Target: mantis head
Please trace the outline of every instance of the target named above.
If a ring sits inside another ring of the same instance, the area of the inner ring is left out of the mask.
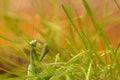
[[[36,47],[37,41],[38,40],[32,40],[30,43],[30,45]]]

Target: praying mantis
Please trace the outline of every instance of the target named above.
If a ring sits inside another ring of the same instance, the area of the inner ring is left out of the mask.
[[[43,43],[42,50],[41,51],[41,55],[39,56],[37,55],[36,50],[37,49],[35,49],[37,44],[37,40],[33,40],[29,43],[30,47],[30,64],[28,66],[28,71],[27,75],[30,76],[34,76],[39,74],[39,71],[37,67],[35,62],[36,62],[40,63],[48,51],[48,45],[45,43]]]

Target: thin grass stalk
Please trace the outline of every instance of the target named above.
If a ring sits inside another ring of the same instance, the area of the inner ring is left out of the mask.
[[[115,3],[120,10],[120,5],[117,0],[114,0]]]
[[[77,33],[80,39],[82,45],[85,50],[87,50],[88,49],[86,44],[84,40],[83,39],[83,38],[80,33],[77,27],[73,21],[73,20],[68,9],[66,9],[68,8],[64,6],[66,5],[62,5],[62,7],[64,11],[70,22],[73,26]]]

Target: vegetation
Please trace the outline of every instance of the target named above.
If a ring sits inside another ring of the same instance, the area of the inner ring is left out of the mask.
[[[46,16],[47,16],[39,5],[39,0],[33,1],[33,5],[36,11],[40,18],[39,22],[42,26],[36,24],[36,23],[28,21],[25,19],[21,19],[18,15],[18,13],[11,15],[8,11],[8,4],[6,0],[0,1],[3,2],[4,9],[0,12],[1,23],[0,26],[4,27],[1,27],[1,31],[6,32],[6,34],[1,32],[0,35],[0,40],[4,42],[4,43],[0,42],[0,80],[120,80],[120,41],[116,47],[113,47],[111,42],[109,40],[105,34],[104,30],[105,26],[105,23],[109,14],[108,15],[107,8],[107,3],[106,5],[103,17],[101,21],[99,21],[95,18],[95,14],[93,13],[92,9],[88,3],[87,0],[81,0],[84,7],[87,13],[87,14],[84,15],[92,24],[92,28],[87,26],[91,25],[87,21],[83,22],[82,18],[77,10],[73,4],[72,7],[72,11],[68,4],[63,3],[61,6],[62,9],[67,18],[66,20],[60,21],[57,14],[56,4],[56,0],[50,1],[48,1],[51,7],[55,13],[53,20],[49,20]],[[31,31],[31,33],[25,31],[26,26],[21,27],[22,23],[23,24],[27,25],[27,29]],[[120,9],[119,4],[116,0],[114,0],[114,1],[119,10]],[[71,15],[73,10],[76,16]],[[116,22],[120,23],[120,21],[116,19]],[[67,1],[70,2],[69,0]],[[65,27],[63,26],[66,25]]]

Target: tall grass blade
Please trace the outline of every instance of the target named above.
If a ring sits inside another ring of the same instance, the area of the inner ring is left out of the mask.
[[[91,9],[88,4],[86,0],[82,0],[84,6],[93,24],[95,29],[96,29],[97,32],[99,36],[102,41],[102,44],[104,48],[105,50],[107,45],[105,44],[107,43],[105,34],[104,33],[101,25],[97,23],[97,21],[95,19]]]
[[[62,7],[64,11],[70,22],[73,26],[77,33],[80,39],[82,45],[85,50],[87,50],[88,49],[86,44],[82,37],[80,32],[79,31],[77,27],[73,21],[72,17],[71,16],[69,11],[65,5],[62,5]]]
[[[115,3],[120,10],[120,5],[117,0],[114,0]]]

